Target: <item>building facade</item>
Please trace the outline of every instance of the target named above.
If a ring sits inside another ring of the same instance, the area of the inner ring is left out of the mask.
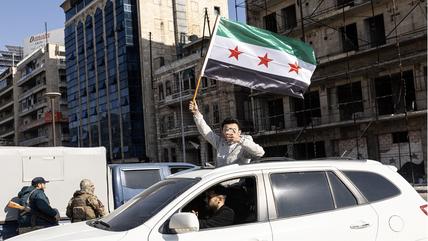
[[[140,42],[141,72],[143,87],[143,102],[148,114],[144,116],[145,130],[146,143],[147,155],[151,160],[157,160],[161,161],[167,159],[159,159],[158,153],[163,150],[158,149],[157,140],[159,137],[156,115],[152,114],[157,112],[155,98],[154,98],[156,86],[154,78],[155,72],[159,67],[170,64],[189,54],[182,48],[191,42],[191,39],[195,40],[203,36],[209,36],[209,32],[212,31],[217,16],[228,16],[228,7],[227,0],[207,0],[203,1],[187,0],[156,0],[154,1],[138,1],[139,22],[140,30]]]
[[[22,60],[23,56],[23,47],[19,46],[15,46],[7,45],[5,46],[6,50],[0,50],[0,73],[1,73],[7,69],[7,68],[16,66],[18,62]]]
[[[65,51],[64,46],[53,44],[48,44],[25,57],[16,67],[16,72],[13,77],[13,94],[13,101],[14,125],[10,124],[14,128],[15,134],[14,144],[18,146],[53,146],[54,142],[58,146],[68,146],[68,136],[69,138],[67,111],[67,90],[65,74]],[[60,93],[62,95],[51,101],[45,93],[52,92]],[[55,124],[56,135],[53,134],[53,124]],[[52,106],[54,109],[54,118],[52,118]]]
[[[254,134],[257,141],[265,147],[266,155],[283,155],[299,159],[330,156],[345,156],[357,158],[368,158],[396,166],[400,172],[413,182],[418,182],[418,178],[426,178],[427,142],[427,90],[427,35],[426,8],[423,2],[413,1],[328,0],[324,1],[300,1],[288,0],[278,1],[246,1],[248,24],[267,29],[276,33],[304,40],[314,48],[318,64],[304,100],[283,96],[275,96],[262,93],[253,94]]]
[[[61,6],[64,10],[66,16],[65,31],[66,65],[70,128],[70,145],[86,147],[95,146],[105,146],[110,160],[137,160],[146,159],[143,114],[146,110],[142,102],[139,50],[139,37],[137,7],[137,0],[66,0]]]
[[[14,95],[15,91],[14,82],[14,77],[16,73],[16,67],[9,67],[0,74],[0,145],[15,145],[15,126],[14,119],[15,121],[14,100]]]

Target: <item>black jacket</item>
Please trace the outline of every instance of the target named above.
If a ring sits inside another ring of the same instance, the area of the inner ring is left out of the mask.
[[[43,190],[33,190],[36,189],[32,186],[28,186],[22,188],[18,194],[18,198],[20,198],[22,203],[26,202],[27,198],[29,199],[29,205],[31,209],[31,212],[26,214],[22,216],[22,220],[18,220],[21,227],[31,226],[31,216],[36,215],[36,221],[35,225],[40,226],[45,226],[56,225],[57,221],[54,219],[57,214],[57,210],[52,208],[50,205],[49,200]],[[36,214],[43,215],[46,218],[42,218]]]
[[[200,229],[215,227],[219,227],[223,226],[232,225],[234,221],[234,215],[235,217],[234,211],[230,208],[224,205],[219,209],[211,216],[207,218],[203,219],[199,219],[199,223]]]

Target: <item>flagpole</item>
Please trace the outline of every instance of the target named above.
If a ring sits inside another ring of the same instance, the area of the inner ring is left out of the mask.
[[[203,65],[200,73],[199,76],[195,90],[192,100],[192,102],[195,102],[196,98],[199,88],[203,72],[205,70],[206,58],[207,54],[204,57]],[[216,31],[216,29],[218,21],[218,16],[220,15],[217,15],[216,18],[213,28],[213,34],[211,35],[215,35]],[[214,37],[212,36],[210,36],[210,41],[209,48],[207,52],[208,53],[210,50],[211,46],[211,42]],[[204,40],[204,35],[202,38],[202,44]],[[202,51],[201,49],[201,53],[202,55]]]

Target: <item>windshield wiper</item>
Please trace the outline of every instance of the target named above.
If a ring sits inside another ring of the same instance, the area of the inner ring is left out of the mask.
[[[111,227],[110,224],[107,223],[101,220],[96,220],[92,222],[92,225],[96,226],[100,225],[108,229]]]

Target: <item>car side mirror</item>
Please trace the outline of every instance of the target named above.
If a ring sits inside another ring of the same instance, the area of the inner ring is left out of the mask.
[[[199,230],[199,222],[197,217],[194,213],[184,212],[182,213],[177,213],[172,216],[169,223],[169,228],[177,233],[177,234],[190,232],[194,232]]]

